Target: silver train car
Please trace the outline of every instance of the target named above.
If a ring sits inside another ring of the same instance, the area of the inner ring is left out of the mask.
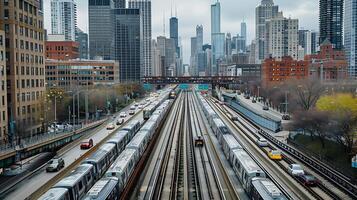
[[[52,188],[49,190],[38,199],[39,200],[68,200],[72,199],[70,197],[69,190],[66,188]]]
[[[258,177],[264,178],[266,177],[265,173],[257,164],[247,153],[245,150],[241,149],[234,149],[236,150],[232,150],[232,153],[230,157],[230,162],[232,165],[233,169],[236,173],[242,184],[244,189],[248,191],[251,186],[252,179]]]
[[[98,180],[105,172],[109,167],[112,162],[116,157],[117,156],[117,152],[114,144],[105,144],[102,146],[95,152],[89,157],[82,162],[84,164],[90,164],[94,166],[95,172],[95,179]]]
[[[259,199],[268,200],[287,200],[287,198],[281,191],[270,179],[264,178],[253,178],[252,183],[252,187],[250,188],[249,195],[253,200],[261,200]]]
[[[233,135],[227,134],[221,137],[220,143],[224,153],[227,159],[229,159],[231,155],[233,150],[238,149],[243,149],[241,145],[239,143],[235,138]]]
[[[83,200],[119,200],[120,197],[117,195],[119,192],[119,184],[118,179],[114,177],[110,177],[110,178],[105,177],[105,178],[100,179],[87,193]]]
[[[105,177],[114,177],[118,178],[119,186],[119,193],[123,192],[122,191],[126,185],[131,175],[131,174],[134,170],[137,162],[139,158],[139,155],[136,149],[125,149],[119,156],[117,159],[108,170],[105,175]]]
[[[76,168],[76,169],[63,179],[61,180],[52,187],[53,189],[58,188],[64,188],[68,190],[68,193],[70,200],[78,200],[82,199],[88,190],[94,185],[95,181],[94,175],[95,171],[93,166],[89,164],[83,164]]]

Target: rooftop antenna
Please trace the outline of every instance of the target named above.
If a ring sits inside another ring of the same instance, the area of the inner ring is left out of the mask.
[[[163,33],[164,37],[166,37],[165,28],[165,13],[164,11],[163,18]]]
[[[177,10],[177,5],[175,3],[175,16],[178,17]]]

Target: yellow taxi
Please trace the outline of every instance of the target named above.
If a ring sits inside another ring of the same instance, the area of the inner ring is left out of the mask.
[[[280,151],[278,150],[269,150],[268,155],[270,159],[275,160],[280,160],[282,159],[282,155]]]

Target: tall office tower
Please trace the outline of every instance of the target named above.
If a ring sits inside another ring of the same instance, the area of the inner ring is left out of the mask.
[[[141,75],[142,51],[142,37],[143,39],[141,28],[142,27],[141,20],[140,9],[112,9],[112,15],[113,13],[112,21],[113,19],[114,40],[112,52],[112,56],[113,60],[119,61],[120,65],[119,74],[119,78],[121,83],[133,83],[140,82]]]
[[[60,34],[65,35],[65,39],[75,41],[76,28],[77,24],[77,8],[76,4],[74,0],[51,0],[51,24],[52,34]]]
[[[94,0],[90,0],[88,6],[89,28],[89,47],[90,59],[94,59],[96,57],[101,57],[106,60],[111,60],[111,47],[113,35],[112,20],[111,9],[113,5],[113,1]]]
[[[256,40],[253,40],[251,44],[249,46],[249,64],[255,64],[255,62],[256,54],[255,56],[256,50]]]
[[[190,66],[191,72],[189,73],[193,76],[196,76],[198,74],[197,69],[197,37],[191,37],[191,49]]]
[[[344,33],[345,47],[346,55],[348,63],[348,72],[350,77],[352,78],[356,78],[357,76],[357,0],[345,0],[345,12]]]
[[[161,68],[163,67],[162,57],[164,57],[164,55],[161,55],[158,46],[158,42],[157,44],[156,40],[152,40],[151,48],[152,58],[151,62],[153,63],[151,65],[152,69],[152,76],[163,76],[163,71],[165,71]]]
[[[140,9],[142,22],[143,42],[143,61],[141,70],[142,76],[152,76],[151,57],[151,48],[152,32],[152,28],[151,23],[152,25],[151,18],[151,0],[130,0],[128,3],[129,8],[135,8]]]
[[[318,38],[318,33],[313,31],[305,31],[303,37],[303,43],[302,47],[304,48],[304,53],[305,55],[316,54],[319,45]],[[300,34],[299,37],[299,42],[301,38],[300,39]],[[300,46],[300,41],[299,44]]]
[[[79,58],[82,59],[88,59],[88,34],[83,32],[81,29],[77,28],[76,29],[76,39],[75,41],[79,43]]]
[[[203,41],[203,25],[198,25],[196,26],[196,30],[197,46],[197,53],[201,52],[202,51]]]
[[[342,31],[343,21],[343,12],[344,0],[320,0],[319,16],[320,30],[320,44],[321,44],[327,39],[332,43],[335,49],[340,50],[343,48],[342,39],[343,29]],[[350,9],[354,9],[356,8],[352,8]]]
[[[232,44],[232,38],[230,33],[227,33],[225,41],[226,41],[225,44],[225,50],[226,60],[229,61],[231,60],[232,56],[232,47],[231,42]]]
[[[246,24],[247,23],[243,22],[241,24],[241,32],[240,36],[243,43],[243,52],[246,52],[247,40],[247,29]]]
[[[262,0],[260,5],[256,8],[256,18],[255,16],[256,24],[255,30],[256,32],[256,54],[255,52],[256,57],[255,62],[258,64],[262,62],[265,58],[266,53],[264,52],[265,48],[266,34],[266,20],[270,19],[278,14],[278,6],[274,4],[273,0]]]
[[[114,4],[113,3],[114,8],[126,8],[126,0],[113,0],[113,2]]]
[[[247,29],[246,22],[242,21],[244,22],[241,22],[241,32],[240,36],[244,37],[246,40],[247,36]]]
[[[6,71],[6,61],[5,54],[6,56],[5,41],[5,32],[1,29],[4,27],[0,27],[0,87],[0,136],[0,140],[3,141],[8,141],[8,118],[7,113],[8,115],[7,100],[7,88],[6,84],[7,80]]]
[[[215,4],[211,5],[211,30],[212,50],[212,70],[211,75],[218,75],[219,68],[219,64],[224,56],[225,50],[224,51],[225,39],[225,34],[221,32],[221,17],[220,2],[217,1]]]
[[[239,36],[239,34],[236,38],[236,42],[235,46],[236,46],[237,53],[245,53],[246,51],[246,38],[242,36]]]
[[[178,57],[180,57],[180,50],[178,46],[178,18],[176,17],[171,17],[170,20],[170,38],[174,40],[175,42],[176,52]]]
[[[299,30],[298,33],[298,41],[299,39],[298,45],[304,48],[305,48],[306,39],[305,34],[305,33],[309,31],[307,30]]]
[[[280,11],[278,15],[266,21],[266,33],[265,48],[266,58],[271,57],[275,58],[279,60],[286,56],[291,56],[294,60],[298,59],[298,19],[294,19],[286,18],[283,15]]]
[[[0,1],[0,27],[4,28],[6,45],[5,48],[6,53],[7,93],[8,116],[9,122],[9,138],[10,142],[15,137],[28,137],[43,132],[44,116],[43,108],[41,103],[45,93],[45,70],[44,62],[45,58],[44,45],[44,37],[43,16],[40,10],[40,2],[37,0],[28,0],[24,1],[17,1],[16,7],[13,1]],[[23,17],[16,16],[14,13],[22,13]],[[26,22],[22,19],[31,19]],[[37,23],[30,23],[31,21]]]
[[[159,36],[158,38],[157,36],[157,46],[160,52],[161,58],[163,59],[162,61],[163,65],[162,70],[163,68],[163,75],[166,76],[175,76],[176,74],[176,57],[175,40],[170,38],[167,38],[163,36]]]

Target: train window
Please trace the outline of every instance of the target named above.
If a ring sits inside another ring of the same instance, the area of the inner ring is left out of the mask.
[[[116,177],[116,173],[114,172],[112,172],[112,176],[115,177]]]
[[[260,177],[260,173],[256,173],[256,177]]]
[[[88,173],[86,176],[87,182],[89,183],[91,179],[91,173]]]
[[[81,180],[78,185],[79,189],[80,192],[83,188],[83,184]]]
[[[244,172],[244,180],[248,180],[248,174]]]

